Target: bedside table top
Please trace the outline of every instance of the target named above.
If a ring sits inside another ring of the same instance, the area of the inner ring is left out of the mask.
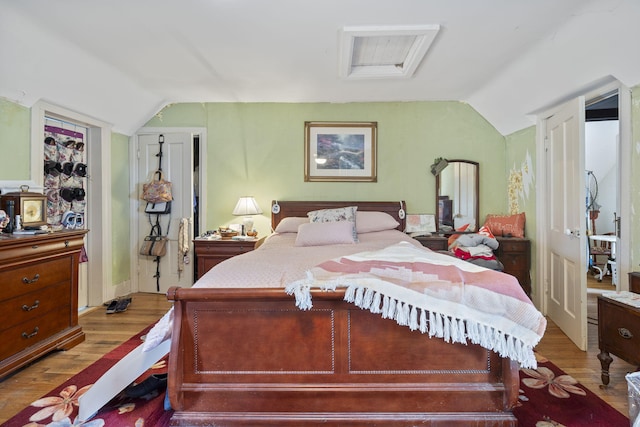
[[[213,239],[197,237],[198,238],[194,238],[194,243],[239,243],[237,242],[244,243],[251,242],[255,243],[259,240],[254,238],[252,239],[231,239],[233,238],[227,239]]]

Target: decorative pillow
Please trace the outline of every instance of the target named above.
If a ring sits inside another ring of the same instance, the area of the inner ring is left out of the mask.
[[[274,231],[278,233],[297,233],[300,225],[305,223],[309,223],[309,217],[286,217],[279,222]]]
[[[448,245],[450,248],[460,235],[458,234],[452,234],[448,239]],[[463,232],[461,231],[466,231],[469,226],[469,224],[465,224],[456,229],[456,231]]]
[[[326,209],[313,211],[306,213],[311,223],[322,222],[334,222],[345,221],[350,222],[352,226],[353,240],[357,242],[356,218],[357,206],[349,206],[349,207],[330,209]]]
[[[395,229],[399,224],[392,216],[384,212],[372,211],[356,211],[356,227],[357,233],[365,233]]]
[[[339,244],[351,244],[355,243],[353,236],[353,226],[351,222],[347,221],[338,221],[334,222],[318,222],[304,223],[299,226],[296,238],[295,246],[317,246]]]
[[[514,237],[523,238],[524,236],[525,218],[525,214],[523,211],[522,213],[510,215],[504,215],[488,214],[486,218],[484,226],[485,226],[496,236]]]

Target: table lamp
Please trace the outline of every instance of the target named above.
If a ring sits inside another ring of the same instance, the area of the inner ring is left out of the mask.
[[[243,228],[242,235],[246,236],[247,231],[251,231],[253,228],[253,220],[251,216],[263,213],[256,201],[254,197],[250,196],[240,197],[232,213],[233,215],[240,216],[244,216],[243,223]]]

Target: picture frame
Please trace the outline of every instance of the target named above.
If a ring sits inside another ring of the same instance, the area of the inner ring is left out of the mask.
[[[436,231],[435,214],[407,214],[405,230],[406,233],[435,233]]]
[[[305,137],[304,182],[377,182],[377,122],[320,122],[306,121],[305,126]]]

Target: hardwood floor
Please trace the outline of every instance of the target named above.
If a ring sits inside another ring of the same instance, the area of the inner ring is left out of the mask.
[[[68,351],[52,353],[0,382],[0,395],[6,397],[0,401],[0,423],[4,422],[22,409],[98,359],[103,355],[161,317],[170,306],[164,295],[150,294],[134,294],[132,304],[126,312],[106,315],[104,307],[99,307],[81,315],[80,322],[86,335],[86,341]],[[634,371],[635,367],[615,357],[610,369],[611,379],[609,387],[604,389],[600,388],[600,365],[597,357],[597,326],[589,324],[589,348],[587,352],[580,352],[554,323],[550,322],[547,330],[536,350],[618,410],[628,417],[627,384],[625,378],[626,373]]]

